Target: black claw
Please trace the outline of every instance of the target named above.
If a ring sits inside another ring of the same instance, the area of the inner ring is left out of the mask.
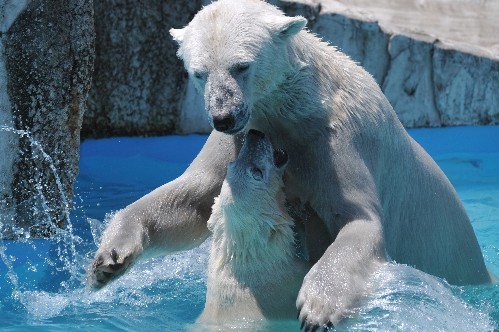
[[[102,265],[104,261],[105,260],[101,257],[103,256],[99,256],[93,263],[93,267],[94,269]]]
[[[302,321],[301,323],[300,330],[302,330],[305,325],[306,316]]]
[[[330,321],[328,321],[324,326],[323,331],[326,332],[333,328],[334,328],[334,326],[332,322]]]
[[[123,266],[124,265],[120,263],[118,264],[109,265],[109,268],[113,270],[114,271],[121,269]]]
[[[111,251],[111,257],[114,263],[115,262],[116,264],[117,260],[118,262],[119,256],[115,248],[114,247]]]
[[[310,330],[311,332],[315,332],[319,329],[319,325],[317,324],[316,324],[312,326]]]

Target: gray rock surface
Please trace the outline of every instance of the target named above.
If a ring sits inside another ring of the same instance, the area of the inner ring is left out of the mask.
[[[17,135],[12,132],[13,126],[13,120],[10,101],[8,94],[7,81],[8,77],[5,65],[4,50],[4,39],[13,22],[17,17],[26,7],[28,1],[8,0],[0,0],[0,156],[0,231],[3,224],[11,224],[15,218],[15,208],[13,204],[12,186],[13,182],[13,172],[15,160],[18,148],[17,144],[18,140]]]
[[[16,16],[2,15],[2,69],[6,84],[2,93],[2,132],[8,136],[9,145],[2,147],[1,153],[11,155],[10,164],[3,167],[11,171],[3,181],[3,196],[0,201],[0,209],[3,238],[21,236],[44,236],[53,233],[56,226],[62,226],[66,220],[72,205],[74,181],[78,172],[80,130],[91,79],[94,51],[94,36],[92,0],[24,0],[25,8],[20,6]],[[2,6],[4,13],[20,3],[13,1],[3,1]]]
[[[491,59],[450,49],[435,47],[433,54],[433,87],[435,95],[435,103],[441,119],[441,125],[464,125],[487,124],[499,124],[499,60]]]
[[[183,69],[181,61],[176,56],[177,46],[170,36],[169,29],[173,27],[184,27],[201,7],[201,1],[127,0],[94,1],[96,37],[96,56],[94,78],[88,102],[88,111],[85,115],[82,136],[89,137],[152,135],[161,135],[179,132],[182,105],[187,86],[187,75]],[[197,131],[193,120],[189,131]]]

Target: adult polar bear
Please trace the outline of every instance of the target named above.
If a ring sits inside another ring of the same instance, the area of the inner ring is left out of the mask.
[[[292,209],[304,214],[307,246],[310,258],[315,264],[304,279],[297,301],[299,316],[308,326],[320,326],[337,322],[362,294],[369,276],[387,258],[410,265],[456,284],[480,283],[490,280],[470,222],[451,184],[427,153],[408,136],[390,105],[371,76],[343,54],[303,29],[306,23],[305,18],[284,16],[278,9],[262,1],[254,0],[235,1],[221,0],[203,8],[184,29],[172,29],[171,34],[180,45],[178,53],[199,91],[204,92],[206,109],[215,130],[199,154],[182,176],[150,193],[116,214],[105,231],[89,273],[89,283],[97,288],[120,275],[139,257],[169,253],[197,246],[210,235],[206,225],[214,197],[219,193],[228,162],[236,158],[244,132],[252,128],[268,134],[274,146],[289,152],[289,164],[286,171],[285,193]]]

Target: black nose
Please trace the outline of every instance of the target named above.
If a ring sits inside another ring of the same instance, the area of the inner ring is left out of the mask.
[[[230,115],[219,115],[213,117],[213,121],[214,127],[217,131],[224,132],[233,129],[234,125],[234,118]]]
[[[256,136],[261,139],[265,138],[265,134],[264,133],[259,131],[255,129],[251,129],[248,131],[248,135],[251,135]]]

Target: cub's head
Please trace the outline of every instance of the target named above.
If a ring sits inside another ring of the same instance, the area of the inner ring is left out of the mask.
[[[288,160],[288,156],[286,152],[282,150],[274,150],[268,138],[261,132],[253,129],[249,130],[242,148],[236,160],[228,165],[226,178],[223,190],[230,190],[230,199],[236,201],[242,201],[253,202],[256,208],[260,200],[266,203],[275,202],[282,193],[284,171]]]
[[[228,164],[226,177],[223,183],[220,194],[215,200],[210,218],[208,222],[208,227],[215,235],[215,242],[218,235],[230,233],[234,243],[248,243],[249,239],[266,242],[278,225],[289,225],[291,219],[285,211],[284,203],[283,180],[284,170],[288,160],[287,153],[281,150],[274,150],[269,140],[260,132],[253,129],[249,130],[242,148],[236,160]]]
[[[220,194],[215,200],[210,218],[207,223],[208,228],[213,234],[213,243],[212,250],[216,251],[215,258],[217,269],[230,264],[237,271],[255,271],[270,264],[265,270],[273,270],[273,264],[278,261],[282,262],[283,256],[289,258],[293,255],[294,237],[292,228],[293,220],[287,213],[284,204],[283,177],[288,158],[287,153],[281,150],[274,150],[268,138],[261,132],[250,129],[247,134],[243,145],[237,159],[228,165],[226,177],[223,183]]]
[[[178,53],[198,91],[204,94],[206,111],[213,128],[224,133],[235,134],[245,130],[251,116],[253,104],[260,99],[269,95],[283,82],[290,68],[287,46],[289,40],[305,27],[306,21],[303,17],[287,17],[274,6],[258,0],[220,0],[202,9],[184,29],[171,29],[170,33],[179,45]]]

